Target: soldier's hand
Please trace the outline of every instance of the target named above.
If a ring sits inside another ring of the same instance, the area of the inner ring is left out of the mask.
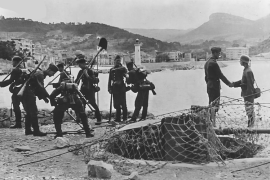
[[[112,94],[112,90],[110,89],[108,90],[109,94]]]
[[[45,103],[49,103],[49,99],[47,98],[45,98],[43,99]]]

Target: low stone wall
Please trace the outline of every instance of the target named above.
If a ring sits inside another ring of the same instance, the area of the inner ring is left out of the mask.
[[[0,128],[4,128],[8,127],[15,122],[15,115],[13,111],[12,112],[12,117],[11,114],[11,110],[7,108],[0,108]],[[39,123],[40,125],[44,125],[53,124],[53,114],[51,110],[46,109],[42,109],[38,111],[38,117]],[[109,118],[109,111],[101,111],[101,118],[104,120],[108,120]],[[70,122],[74,121],[66,112],[63,119],[63,122]],[[89,119],[95,119],[95,116],[93,112],[88,110],[86,113]],[[24,122],[25,112],[26,111],[22,110],[22,124],[24,127]],[[70,115],[71,113],[76,119],[76,115],[74,111],[70,111]],[[128,112],[128,118],[131,118],[133,112]],[[150,118],[150,117],[154,117],[154,115],[150,113],[148,113],[147,117]],[[113,111],[112,114],[112,120],[114,119],[115,115],[115,111]],[[139,119],[141,115],[140,113],[139,117]]]

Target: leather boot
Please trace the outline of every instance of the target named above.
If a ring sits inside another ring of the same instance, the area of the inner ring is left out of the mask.
[[[38,121],[37,117],[34,117],[32,120],[33,129],[34,129],[33,135],[36,136],[46,136],[47,134],[40,131],[39,128]]]
[[[80,113],[80,117],[82,121],[83,126],[86,136],[86,138],[95,137],[93,136],[95,135],[91,134],[87,119],[87,117],[85,113]]]
[[[15,112],[15,116],[16,120],[15,121],[15,125],[9,127],[12,129],[18,128],[22,128],[21,121],[21,112]]]
[[[116,109],[115,122],[121,122],[121,108],[120,107]]]
[[[127,121],[127,107],[123,107],[123,121]]]
[[[33,131],[31,129],[31,120],[28,114],[27,116],[26,114],[25,119],[25,135],[32,135],[33,133]]]
[[[53,118],[54,123],[56,132],[56,134],[55,138],[58,137],[63,137],[63,135],[61,127],[62,121],[64,114],[64,112],[54,111]]]

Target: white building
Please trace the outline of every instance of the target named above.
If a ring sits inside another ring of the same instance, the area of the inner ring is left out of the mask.
[[[229,47],[231,48],[226,48],[226,58],[229,60],[239,60],[241,55],[249,55],[249,48],[243,47]]]
[[[34,55],[35,53],[35,46],[32,42],[32,40],[21,38],[12,38],[11,41],[14,41],[16,45],[16,49],[21,51],[26,50],[32,54],[30,55]]]
[[[175,62],[180,61],[181,61],[183,55],[184,54],[179,51],[175,51],[173,52],[167,52],[167,54],[169,58],[170,61],[177,61]]]

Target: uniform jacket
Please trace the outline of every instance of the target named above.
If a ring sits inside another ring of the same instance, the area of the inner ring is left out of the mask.
[[[95,85],[98,81],[98,78],[95,77],[93,70],[87,67],[86,70],[87,68],[87,72],[89,76],[88,79],[84,74],[81,79],[82,81],[82,89],[80,89],[84,91],[87,90],[94,90],[94,83]],[[83,69],[81,70],[80,70],[75,81],[78,85],[80,82],[80,80],[79,79],[84,71],[84,69]]]
[[[254,94],[254,81],[255,81],[253,73],[250,67],[246,67],[248,68],[244,68],[243,75],[242,74],[242,79],[236,82],[234,82],[234,87],[241,87],[242,91],[241,92],[241,96],[243,97],[248,96],[252,94]]]
[[[44,79],[47,77],[45,76],[43,71],[37,71],[37,72],[33,74],[33,75],[29,81],[29,85],[27,89],[28,90],[32,91],[35,95],[36,96],[40,99],[44,99],[49,97],[49,95],[44,86]]]
[[[19,81],[21,74],[22,76],[22,71],[21,69],[17,67],[18,68],[14,68],[12,71],[9,79],[2,82],[1,81],[1,86],[4,87],[8,86],[9,85],[14,82],[16,82],[16,84],[18,85],[17,83],[20,83],[17,81]]]
[[[230,83],[229,80],[225,77],[221,71],[219,66],[215,59],[212,56],[205,64],[204,68],[205,70],[205,80],[207,84],[207,88],[209,89],[213,89],[220,90],[220,79],[227,85],[231,84]]]
[[[112,91],[113,89],[113,93],[121,92],[125,92],[126,90],[126,86],[124,80],[125,75],[126,77],[127,69],[125,67],[121,66],[117,67],[115,65],[115,67],[110,69],[109,75],[108,86],[108,91]],[[112,71],[113,70],[115,71]]]

